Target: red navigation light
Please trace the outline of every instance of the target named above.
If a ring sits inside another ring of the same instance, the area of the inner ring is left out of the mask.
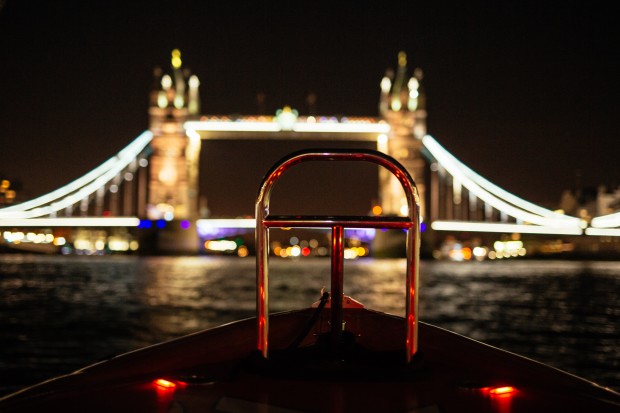
[[[500,396],[501,395],[507,395],[512,394],[516,392],[516,388],[512,386],[502,386],[500,387],[495,387],[491,388],[488,390],[489,394],[494,395]]]
[[[155,379],[154,384],[160,388],[168,390],[172,390],[172,389],[176,388],[177,385],[175,383],[165,379],[159,378],[161,379]]]
[[[153,380],[152,385],[155,391],[158,405],[161,406],[169,406],[173,399],[175,393],[179,387],[181,388],[185,387],[185,383],[181,382],[168,380],[163,378],[160,378]]]

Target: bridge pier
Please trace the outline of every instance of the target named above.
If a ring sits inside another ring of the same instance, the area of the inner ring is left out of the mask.
[[[148,255],[197,255],[200,251],[200,243],[195,222],[173,220],[167,222],[159,228],[157,225],[152,228],[146,229],[142,229],[139,234],[140,250],[141,254]]]
[[[375,258],[400,258],[405,257],[406,245],[406,234],[401,230],[377,230],[371,245],[372,256]],[[434,231],[426,231],[421,233],[420,254],[421,258],[430,258],[437,242]]]

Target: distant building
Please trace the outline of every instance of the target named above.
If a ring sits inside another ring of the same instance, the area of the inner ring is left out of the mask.
[[[566,214],[580,217],[589,221],[592,217],[606,215],[620,211],[620,186],[610,192],[603,184],[597,188],[587,188],[575,190],[565,190],[562,194],[559,207]]]
[[[615,189],[615,190],[608,192],[605,186],[600,186],[597,195],[597,199],[596,212],[595,216],[605,215],[620,211],[620,186]]]

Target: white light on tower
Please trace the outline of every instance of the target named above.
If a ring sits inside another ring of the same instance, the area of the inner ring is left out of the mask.
[[[389,92],[391,88],[391,80],[388,78],[390,77],[385,76],[381,81],[380,86],[382,93],[386,94],[389,93]]]

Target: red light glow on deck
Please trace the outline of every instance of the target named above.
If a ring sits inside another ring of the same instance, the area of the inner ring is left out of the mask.
[[[186,386],[186,383],[177,380],[173,381],[162,378],[159,378],[152,381],[151,384],[155,391],[157,403],[159,407],[169,406],[173,399],[174,399],[174,395],[177,390]],[[165,410],[157,410],[162,412]]]
[[[154,383],[157,387],[163,389],[168,390],[172,390],[176,388],[177,384],[168,380],[162,378],[154,380]]]
[[[489,388],[488,392],[489,394],[498,396],[511,395],[515,393],[517,389],[515,387],[511,386],[502,386],[500,387],[495,387]]]

